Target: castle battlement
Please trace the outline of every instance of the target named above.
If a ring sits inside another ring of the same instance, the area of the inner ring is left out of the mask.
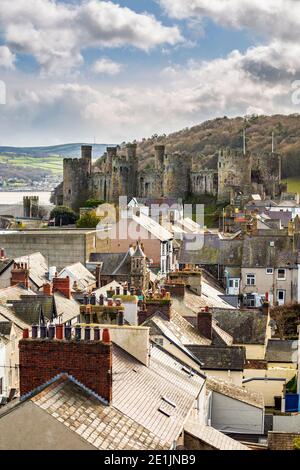
[[[229,201],[233,190],[244,194],[253,191],[259,193],[264,193],[273,197],[281,191],[281,156],[272,153],[256,158],[248,152],[244,154],[243,150],[227,148],[221,149],[218,154],[218,164],[217,169],[210,169],[202,168],[201,158],[193,158],[186,153],[175,152],[167,154],[165,145],[160,144],[154,146],[154,153],[155,167],[140,170],[136,143],[128,144],[122,146],[108,147],[97,169],[92,168],[92,146],[82,146],[82,158],[64,159],[64,172],[63,195],[64,203],[76,210],[90,197],[112,202],[116,202],[120,196],[157,198],[170,197],[184,198],[189,195],[200,196],[206,194],[217,196],[219,200]]]

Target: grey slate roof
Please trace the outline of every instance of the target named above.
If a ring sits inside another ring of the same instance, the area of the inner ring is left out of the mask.
[[[42,391],[33,394],[25,401],[30,401],[41,410],[48,415],[79,436],[84,440],[99,450],[169,450],[170,446],[162,441],[150,431],[125,414],[121,412],[112,406],[106,406],[99,400],[78,383],[67,376],[61,376],[45,387]],[[11,408],[10,412],[14,411],[16,408]]]
[[[12,326],[12,322],[6,321],[0,321],[0,335],[7,336],[9,337],[10,335],[11,330]]]
[[[264,398],[262,393],[253,391],[236,385],[232,383],[219,379],[221,378],[207,377],[207,390],[215,392],[237,400],[242,402],[259,408],[264,409]]]
[[[183,370],[183,365],[177,360],[154,345],[151,350],[150,367],[145,366],[121,349],[113,345],[113,406],[126,415],[155,434],[162,442],[169,443],[170,447],[179,436],[183,429],[184,424],[195,403],[195,399],[199,394],[205,380],[202,376],[195,374],[191,375]]]
[[[240,266],[242,258],[242,240],[238,239],[231,240],[221,239],[218,234],[210,233],[204,234],[204,245],[198,250],[189,250],[190,240],[184,240],[179,253],[179,263],[184,264],[190,264],[188,263],[203,265],[217,265],[217,264],[229,266]]]
[[[264,314],[261,310],[251,309],[246,310],[228,309],[213,309],[213,318],[217,321],[220,328],[230,334],[233,338],[235,344],[265,344],[268,321],[268,316]]]
[[[29,268],[29,277],[39,289],[48,281],[47,275],[48,269],[48,265],[44,256],[40,252],[36,252],[29,255],[16,258],[13,260],[17,263],[27,263]]]
[[[288,237],[286,236],[266,236],[244,237],[242,267],[251,268],[262,267],[264,268],[268,266],[273,267],[283,267],[292,266],[297,264],[297,251],[293,249],[294,243],[292,237]],[[274,246],[270,246],[273,241]]]
[[[217,430],[212,427],[201,424],[197,420],[190,417],[185,425],[185,431],[189,434],[199,439],[199,440],[212,447],[213,449],[222,451],[227,450],[241,451],[250,450],[248,447],[233,439]]]
[[[101,274],[106,275],[112,275],[113,273],[118,267],[127,254],[125,253],[91,253],[89,262],[97,262],[102,264],[101,269]]]
[[[245,347],[219,347],[211,346],[189,345],[188,348],[193,354],[203,364],[202,367],[203,370],[218,370],[243,371],[245,363],[246,357]]]
[[[298,341],[286,340],[269,339],[268,341],[266,353],[266,360],[269,362],[278,362],[289,363],[297,362],[297,353]]]

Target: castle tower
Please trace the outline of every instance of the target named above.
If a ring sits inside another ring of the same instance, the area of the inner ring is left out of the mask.
[[[24,196],[23,199],[23,214],[25,218],[36,218],[38,217],[39,209],[39,197],[37,196]]]
[[[148,289],[150,278],[149,272],[147,268],[147,262],[145,253],[143,252],[143,248],[138,241],[136,247],[136,248],[134,253],[131,258],[131,285],[140,290],[144,292]]]
[[[81,147],[81,158],[79,159],[65,158],[63,164],[63,204],[77,211],[82,207],[90,195],[90,188],[92,169],[92,146],[85,146],[87,145]]]
[[[185,198],[189,194],[190,190],[190,180],[191,158],[187,156],[178,153],[174,153],[169,155],[165,154],[164,159],[163,186],[164,193],[164,197],[177,198]]]
[[[218,158],[218,201],[229,201],[232,192],[239,192],[246,194],[251,192],[251,183],[252,161],[251,153],[238,150],[232,150],[228,148],[220,151]]]
[[[155,148],[155,166],[156,170],[162,170],[163,168],[165,153],[165,146],[163,145],[156,145]]]

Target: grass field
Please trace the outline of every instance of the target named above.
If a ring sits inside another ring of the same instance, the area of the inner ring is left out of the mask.
[[[51,172],[55,175],[61,175],[63,171],[63,158],[59,156],[35,157],[20,155],[6,155],[0,154],[0,164],[2,163],[7,164],[26,169],[32,168],[44,170]]]
[[[288,183],[288,191],[291,192],[298,192],[300,195],[300,177],[295,177],[293,178],[288,178],[284,180],[283,179],[283,183]]]

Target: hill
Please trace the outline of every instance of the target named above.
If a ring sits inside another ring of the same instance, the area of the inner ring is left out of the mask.
[[[43,147],[0,147],[0,176],[5,179],[14,177],[29,181],[33,179],[39,180],[46,175],[62,176],[63,168],[63,158],[69,157],[70,158],[79,157],[81,152],[81,143],[73,143],[53,146]],[[96,158],[102,155],[107,145],[105,144],[93,144],[93,156]]]
[[[239,117],[231,119],[224,117],[208,121],[196,126],[173,133],[169,135],[153,136],[138,143],[141,157],[141,167],[153,166],[153,145],[158,144],[166,144],[168,152],[178,151],[188,153],[195,156],[201,155],[203,167],[208,168],[217,168],[217,152],[221,147],[242,148],[243,142],[243,130],[245,123],[245,118]],[[256,154],[260,154],[266,151],[271,151],[272,139],[272,132],[274,132],[275,144],[275,151],[281,154],[283,158],[283,178],[300,176],[300,114],[293,115],[256,116],[248,116],[246,121],[247,135],[247,148]]]

